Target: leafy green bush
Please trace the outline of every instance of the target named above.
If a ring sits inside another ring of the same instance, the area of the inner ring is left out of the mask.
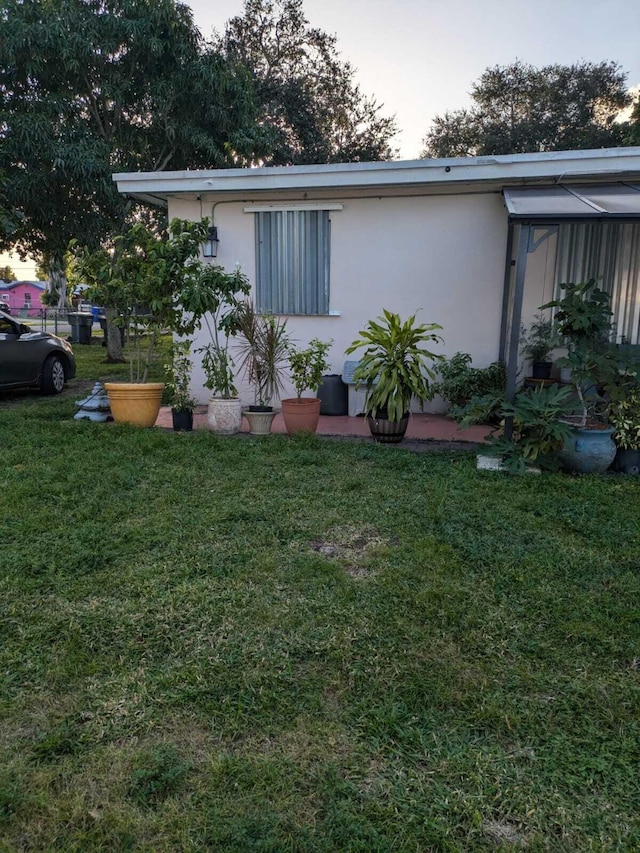
[[[516,394],[513,403],[491,396],[473,398],[466,407],[467,415],[461,422],[463,426],[478,422],[478,413],[492,408],[500,419],[513,418],[513,430],[511,438],[507,438],[501,433],[487,436],[489,454],[501,456],[506,469],[512,473],[521,473],[525,471],[527,464],[536,464],[551,471],[559,468],[556,453],[570,436],[571,428],[562,418],[574,410],[575,402],[572,388],[553,385],[531,389],[525,389]]]
[[[506,372],[505,365],[497,361],[484,368],[473,368],[471,354],[458,352],[451,358],[444,361],[439,368],[439,379],[432,387],[433,393],[440,395],[452,405],[449,414],[457,421],[467,416],[466,407],[473,398],[485,398],[488,404],[490,398],[495,398],[496,404],[503,398],[506,385]],[[488,405],[478,413],[481,422],[494,419],[495,405]]]

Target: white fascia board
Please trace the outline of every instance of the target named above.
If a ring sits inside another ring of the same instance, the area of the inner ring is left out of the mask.
[[[331,202],[297,202],[285,203],[274,202],[272,203],[257,203],[245,205],[243,209],[245,213],[284,211],[341,211],[344,207],[343,203]]]
[[[124,173],[112,175],[120,192],[138,196],[167,197],[180,194],[214,195],[224,193],[236,194],[249,200],[253,194],[264,192],[363,189],[379,188],[384,189],[411,187],[449,187],[455,193],[457,184],[489,183],[513,185],[522,182],[583,180],[614,176],[640,176],[640,147],[550,152],[483,157],[318,165],[173,172]]]

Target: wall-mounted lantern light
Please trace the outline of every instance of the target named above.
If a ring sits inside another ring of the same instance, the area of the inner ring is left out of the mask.
[[[208,230],[207,238],[204,244],[203,251],[204,257],[211,258],[216,258],[217,256],[219,240],[218,234],[218,230],[216,226],[210,226]]]

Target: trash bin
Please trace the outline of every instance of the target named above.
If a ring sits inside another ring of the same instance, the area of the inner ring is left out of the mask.
[[[91,313],[69,312],[67,317],[71,327],[71,342],[78,344],[91,344],[91,330],[93,321],[93,317]]]
[[[99,321],[100,327],[104,335],[104,339],[103,346],[106,346],[107,340],[107,320],[105,316],[100,316]],[[123,326],[119,326],[120,332],[121,345],[124,346],[125,342],[125,330]]]
[[[92,318],[94,323],[100,323],[100,319],[105,316],[104,308],[97,306],[92,306],[91,309]]]
[[[343,382],[342,378],[339,374],[323,375],[321,384],[318,391],[318,397],[321,402],[320,414],[325,415],[347,415],[348,409],[348,386]]]

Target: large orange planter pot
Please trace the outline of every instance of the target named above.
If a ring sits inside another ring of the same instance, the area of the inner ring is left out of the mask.
[[[289,434],[305,430],[316,431],[319,419],[321,402],[319,398],[289,398],[282,401],[282,413],[286,428]]]
[[[108,395],[111,411],[115,421],[141,427],[151,427],[155,424],[160,408],[164,383],[105,383],[105,388]]]

